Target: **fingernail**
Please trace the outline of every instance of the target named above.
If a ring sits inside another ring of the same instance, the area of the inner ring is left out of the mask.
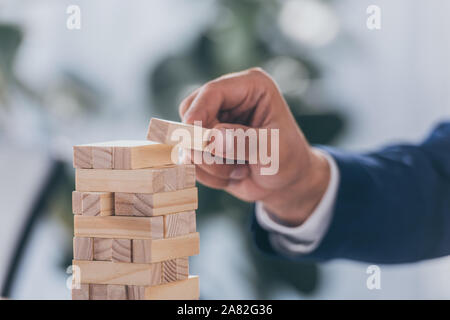
[[[184,123],[190,124],[195,120],[191,119],[192,115],[191,116],[192,112],[191,113],[189,109],[185,114],[182,120],[183,124]]]
[[[230,177],[232,179],[237,180],[241,180],[247,177],[248,175],[248,168],[244,166],[240,167],[238,167],[231,172]]]

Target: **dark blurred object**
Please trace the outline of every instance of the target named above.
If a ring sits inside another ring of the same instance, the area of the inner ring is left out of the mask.
[[[278,28],[277,19],[281,3],[273,1],[263,2],[248,0],[234,0],[232,1],[221,1],[217,19],[208,29],[203,31],[189,49],[175,56],[166,57],[149,75],[149,88],[152,95],[151,105],[155,107],[157,115],[167,119],[178,120],[177,106],[183,98],[202,84],[225,73],[233,72],[256,66],[262,66],[275,78],[288,102],[296,119],[310,142],[314,144],[330,144],[344,128],[344,121],[339,113],[333,112],[316,114],[303,102],[302,95],[308,88],[307,84],[320,76],[319,68],[288,39]],[[268,298],[275,283],[283,282],[292,286],[303,293],[313,293],[319,283],[319,273],[316,265],[309,263],[297,263],[271,259],[262,255],[256,251],[249,237],[246,244],[242,246],[252,261],[255,274],[248,275],[259,294],[256,298]],[[247,215],[251,210],[250,205],[242,202],[223,192],[199,186],[199,209],[203,214],[198,215],[199,225],[205,219],[214,218],[214,214],[220,213],[223,207],[232,208],[234,213],[232,217],[242,229],[236,232],[248,233]]]
[[[22,34],[20,30],[17,26],[9,25],[0,25],[0,65],[3,72],[9,77],[12,73],[12,67],[17,51],[22,40]]]
[[[52,160],[47,176],[43,182],[42,186],[33,201],[26,219],[23,224],[22,230],[18,234],[15,247],[13,251],[14,253],[8,264],[5,280],[1,289],[0,295],[6,297],[10,297],[12,289],[13,289],[18,271],[33,231],[37,224],[39,219],[42,219],[45,214],[50,211],[51,205],[60,201],[66,206],[62,210],[70,213],[70,197],[62,195],[71,193],[66,189],[71,187],[73,180],[69,178],[65,162],[58,160]],[[71,263],[69,258],[69,261],[64,261],[65,266]]]
[[[0,106],[6,106],[7,96],[8,90],[7,83],[15,80],[14,78],[12,70],[15,57],[18,49],[22,40],[22,33],[20,29],[16,26],[10,25],[0,24]]]
[[[337,113],[329,112],[330,113],[321,114],[295,115],[295,119],[305,134],[306,138],[312,144],[332,144],[335,138],[344,128],[344,121],[342,120],[341,115]]]

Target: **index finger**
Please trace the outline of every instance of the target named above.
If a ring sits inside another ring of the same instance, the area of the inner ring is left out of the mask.
[[[219,113],[233,110],[233,114],[238,116],[257,106],[259,100],[264,92],[261,79],[262,73],[259,69],[250,69],[248,70],[231,74],[221,77],[208,83],[201,87],[188,107],[184,106],[185,111],[182,121],[191,125],[196,121],[201,121],[204,127],[210,128],[219,122]]]

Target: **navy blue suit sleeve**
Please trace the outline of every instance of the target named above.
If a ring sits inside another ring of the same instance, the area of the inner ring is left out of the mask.
[[[427,139],[419,145],[399,145],[388,147],[375,153],[361,154],[347,153],[331,148],[323,148],[335,158],[340,172],[340,183],[332,220],[329,228],[319,247],[311,254],[299,256],[298,259],[328,260],[335,258],[342,258],[375,263],[404,263],[450,255],[450,123],[443,123],[437,127]],[[252,227],[257,244],[265,252],[275,254],[268,239],[268,234],[253,220]]]

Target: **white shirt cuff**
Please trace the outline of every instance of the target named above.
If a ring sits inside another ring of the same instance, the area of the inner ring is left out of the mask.
[[[305,222],[296,227],[289,227],[280,224],[272,220],[260,201],[256,203],[256,220],[262,228],[270,232],[269,238],[274,249],[288,255],[305,254],[312,252],[317,248],[327,231],[332,218],[334,206],[338,190],[340,176],[339,175],[339,170],[335,161],[329,154],[322,150],[318,150],[324,155],[328,162],[330,167],[330,180],[328,184],[327,189],[318,205]]]

